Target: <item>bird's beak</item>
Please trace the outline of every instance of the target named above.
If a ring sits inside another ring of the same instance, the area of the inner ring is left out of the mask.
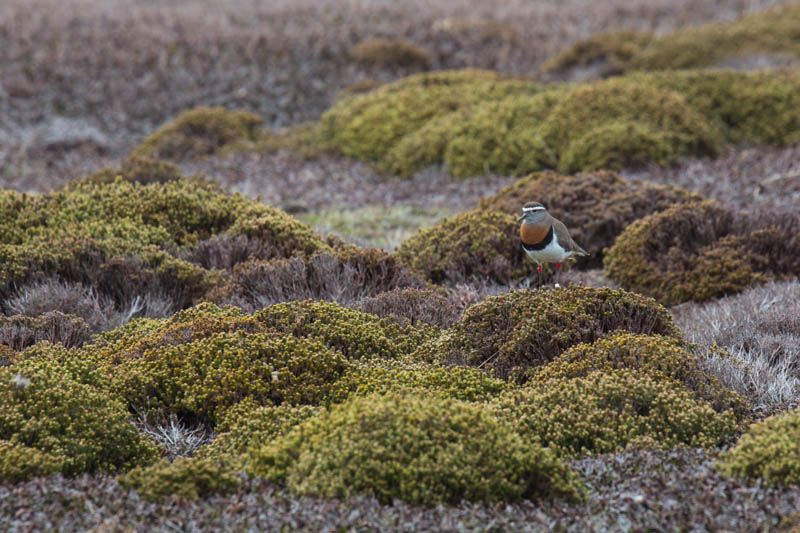
[[[524,213],[523,215],[520,216],[518,220],[518,221],[522,221],[525,217]]]

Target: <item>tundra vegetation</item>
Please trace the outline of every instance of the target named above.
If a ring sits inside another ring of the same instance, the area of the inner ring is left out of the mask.
[[[257,6],[236,0],[211,19],[195,6],[141,6],[140,19],[123,13],[121,0],[87,3],[75,23],[54,0],[13,1],[0,8],[0,39],[9,67],[0,94],[0,526],[10,530],[126,528],[472,530],[632,529],[790,530],[800,507],[800,281],[800,219],[797,214],[800,129],[799,8],[765,0],[745,14],[720,1],[601,2],[587,27],[581,1],[567,0],[557,7],[512,0],[504,10],[472,0],[382,6],[338,2],[312,11],[311,0]],[[520,205],[542,201],[590,254],[559,269],[537,270],[518,244]],[[77,79],[92,79],[105,98],[83,94]]]

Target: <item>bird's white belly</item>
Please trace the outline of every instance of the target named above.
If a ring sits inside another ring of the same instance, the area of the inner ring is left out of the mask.
[[[567,253],[558,242],[557,236],[554,234],[551,242],[546,247],[541,250],[528,251],[529,256],[536,261],[543,263],[549,262],[562,263],[570,254]]]

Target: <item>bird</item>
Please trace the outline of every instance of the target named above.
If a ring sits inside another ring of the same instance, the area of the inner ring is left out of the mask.
[[[522,210],[520,230],[520,238],[523,249],[532,260],[537,263],[538,271],[542,272],[542,263],[556,263],[556,268],[560,269],[563,262],[575,256],[582,256],[589,255],[571,237],[567,228],[563,223],[549,214],[544,206],[538,202],[528,202],[523,205]]]

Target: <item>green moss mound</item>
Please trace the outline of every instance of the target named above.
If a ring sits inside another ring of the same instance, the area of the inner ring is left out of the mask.
[[[644,181],[623,179],[617,172],[607,171],[564,175],[549,170],[524,177],[496,194],[481,201],[481,207],[513,215],[519,215],[522,205],[530,201],[538,201],[547,207],[548,211],[568,227],[572,236],[590,255],[577,261],[579,267],[595,267],[601,265],[604,249],[612,245],[619,234],[631,223],[645,216],[665,209],[676,203],[702,200],[702,196],[675,187],[657,185]]]
[[[132,151],[132,156],[141,156],[179,161],[213,154],[221,149],[234,143],[257,140],[263,119],[257,115],[242,110],[229,110],[219,107],[202,107],[183,112],[173,120],[145,138],[139,146]]]
[[[23,354],[20,362],[0,370],[0,440],[9,455],[3,455],[2,468],[4,476],[17,480],[30,476],[58,471],[68,476],[90,473],[123,471],[139,465],[151,463],[157,456],[156,446],[143,438],[129,421],[129,415],[123,403],[108,391],[108,384],[101,372],[90,362],[60,348],[42,343],[35,348],[35,353]]]
[[[172,462],[164,459],[150,466],[136,468],[117,479],[122,487],[135,490],[140,496],[149,501],[156,502],[170,496],[177,496],[183,499],[193,501],[215,494],[227,494],[235,492],[242,483],[230,464],[223,459],[178,457]]]
[[[439,335],[439,329],[432,326],[413,326],[401,324],[390,318],[383,318],[343,307],[335,303],[308,301],[275,304],[255,313],[253,317],[266,327],[288,334],[301,337],[312,336],[320,339],[329,347],[340,352],[349,360],[376,358],[394,359],[411,353],[426,341]]]
[[[751,425],[749,429],[739,440],[734,447],[720,456],[718,467],[724,474],[731,476],[762,479],[766,485],[779,486],[800,484],[800,411],[796,410],[773,416]]]
[[[366,67],[394,68],[427,69],[432,65],[432,57],[419,46],[404,39],[371,38],[359,42],[351,51],[351,56],[354,61]]]
[[[542,67],[542,73],[564,73],[600,62],[599,74],[612,75],[631,70],[665,70],[709,67],[730,60],[752,56],[766,55],[776,59],[800,57],[800,40],[796,30],[800,23],[800,7],[783,6],[744,16],[735,22],[718,23],[683,29],[659,36],[624,31],[603,33],[578,42],[547,61]]]
[[[583,343],[571,347],[534,374],[535,381],[542,382],[553,379],[567,379],[584,377],[596,371],[610,372],[615,370],[630,369],[640,371],[656,379],[670,379],[681,383],[694,393],[697,399],[706,402],[719,412],[731,410],[741,420],[748,412],[747,402],[738,394],[725,388],[715,376],[711,376],[702,368],[697,359],[680,340],[670,337],[637,334],[621,331],[613,333],[590,344]]]
[[[535,270],[534,263],[527,258],[520,244],[517,217],[486,209],[477,209],[446,218],[437,225],[422,229],[401,244],[396,251],[397,258],[435,284],[452,284],[469,281],[475,278],[488,278],[500,284],[530,276]]]
[[[82,179],[81,181],[97,184],[105,184],[112,183],[119,177],[126,181],[144,184],[157,183],[164,183],[184,179],[183,175],[177,167],[170,163],[142,156],[135,156],[124,160],[120,168],[104,168]]]
[[[503,79],[483,71],[450,72],[436,75],[411,77],[364,94],[343,99],[327,112],[321,123],[321,138],[341,154],[376,163],[380,170],[406,177],[429,165],[443,164],[454,176],[463,177],[492,173],[519,175],[550,168],[565,172],[657,164],[666,166],[685,156],[715,156],[725,144],[746,142],[785,145],[796,143],[800,132],[800,81],[794,70],[753,72],[685,72],[665,74],[634,74],[619,78],[573,85],[544,85],[530,81]]]
[[[259,404],[321,404],[343,397],[338,384],[349,365],[341,354],[328,348],[319,339],[294,336],[276,331],[255,318],[233,308],[219,308],[211,304],[206,304],[161,321],[149,321],[142,325],[132,324],[123,331],[102,337],[97,347],[85,346],[87,358],[95,358],[112,377],[114,388],[137,410],[148,413],[167,412],[215,421],[223,411],[242,400],[249,400]]]
[[[117,179],[113,183],[101,184],[82,182],[50,194],[26,195],[5,191],[0,202],[0,220],[4,224],[0,236],[0,299],[7,297],[24,284],[50,277],[90,286],[113,297],[121,307],[134,297],[152,290],[176,300],[179,308],[190,305],[224,282],[223,276],[209,265],[181,258],[191,256],[194,250],[215,239],[237,240],[243,248],[262,258],[285,257],[327,249],[327,245],[308,227],[279,210],[251,201],[238,194],[227,195],[205,184],[180,180],[146,185]]]
[[[630,447],[653,446],[668,448],[683,444],[694,447],[713,447],[722,444],[734,434],[738,425],[732,412],[718,413],[709,405],[696,399],[692,393],[678,382],[633,370],[614,370],[607,372],[594,372],[582,378],[555,378],[531,385],[519,390],[512,390],[496,404],[501,417],[508,419],[526,440],[550,448],[563,457],[579,457],[583,455],[621,451]]]
[[[676,205],[662,212],[651,215],[631,224],[618,238],[614,246],[609,249],[604,261],[608,276],[625,288],[649,295],[668,305],[691,300],[702,301],[738,292],[755,283],[762,283],[768,280],[796,276],[800,271],[800,220],[793,216],[775,217],[767,215],[756,217],[748,213],[733,213],[712,201]]]
[[[413,356],[418,359],[445,365],[472,366],[483,370],[503,380],[510,377],[523,378],[530,368],[543,365],[553,360],[573,345],[594,341],[620,328],[634,333],[664,335],[680,339],[680,332],[674,324],[667,310],[651,299],[622,290],[602,289],[574,286],[566,288],[543,288],[536,290],[519,290],[486,299],[466,310],[461,321],[436,339],[422,346]]]
[[[251,450],[249,460],[253,472],[287,484],[294,492],[318,494],[329,497],[346,497],[358,494],[374,495],[384,504],[396,498],[413,504],[432,505],[441,503],[456,504],[463,500],[497,502],[514,501],[524,497],[580,499],[583,491],[576,475],[544,449],[527,443],[506,424],[497,420],[489,409],[474,404],[431,396],[397,395],[382,396],[373,395],[353,400],[308,420],[271,444]]]

